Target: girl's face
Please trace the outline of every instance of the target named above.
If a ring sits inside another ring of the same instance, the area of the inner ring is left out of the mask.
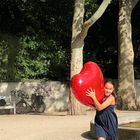
[[[114,89],[114,87],[112,83],[108,82],[105,84],[104,90],[105,88],[105,96],[107,96],[111,95]]]

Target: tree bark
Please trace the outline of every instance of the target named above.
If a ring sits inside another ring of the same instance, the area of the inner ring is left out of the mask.
[[[120,0],[119,3],[120,10],[119,11],[119,18],[118,29],[119,47],[119,56],[118,75],[118,92],[119,100],[118,107],[122,109],[132,110],[137,108],[136,103],[136,98],[135,100],[136,94],[136,93],[134,85],[134,70],[133,66],[134,60],[134,54],[132,42],[132,37],[131,32],[132,34],[131,23],[131,14],[133,9],[136,4],[136,0]],[[138,0],[137,1],[138,3]]]
[[[82,40],[79,34],[81,33],[83,23],[83,19],[85,10],[84,8],[85,0],[75,0],[75,5],[73,21],[72,29],[72,33],[71,50],[71,77],[76,74],[79,73],[82,68],[83,64],[83,49],[84,43],[83,38]],[[81,103],[76,100],[73,94],[70,94],[70,103],[69,114],[74,115],[85,114],[85,108]]]

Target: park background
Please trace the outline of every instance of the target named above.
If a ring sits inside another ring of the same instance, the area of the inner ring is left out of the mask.
[[[55,99],[55,104],[52,110],[56,109],[57,111],[67,110],[68,104],[70,73],[71,49],[71,45],[72,23],[74,11],[74,1],[67,1],[63,0],[59,1],[55,0],[39,0],[35,1],[29,0],[1,0],[0,9],[0,66],[1,94],[9,94],[9,91],[15,88],[20,88],[25,89],[30,93],[29,89],[25,88],[24,85],[35,84],[35,83],[46,82],[45,85],[49,81],[49,85],[54,85],[51,83],[57,83],[50,88],[58,87],[58,89],[54,96],[56,96]],[[83,52],[84,63],[88,61],[93,61],[97,63],[100,67],[103,73],[105,78],[119,79],[118,78],[118,16],[119,6],[118,1],[114,0],[108,7],[100,19],[89,29],[88,34],[85,39],[85,44]],[[132,15],[132,37],[134,53],[135,53],[134,60],[134,70],[136,82],[135,86],[138,96],[140,85],[138,80],[140,77],[140,23],[139,19],[140,13],[140,3],[139,1],[133,10]],[[87,19],[92,15],[92,11],[94,8],[94,12],[98,8],[101,2],[94,0],[94,5],[91,0],[87,0],[85,4],[85,12],[86,10],[85,19]],[[60,101],[57,97],[61,97]],[[53,101],[53,100],[49,100],[46,102]],[[60,108],[56,108],[60,105]],[[64,87],[66,87],[66,92]],[[61,107],[64,105],[66,107]]]

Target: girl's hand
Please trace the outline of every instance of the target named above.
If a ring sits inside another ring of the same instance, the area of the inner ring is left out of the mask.
[[[86,95],[87,96],[92,97],[90,98],[94,99],[96,98],[96,94],[95,90],[94,90],[91,88],[87,90]]]

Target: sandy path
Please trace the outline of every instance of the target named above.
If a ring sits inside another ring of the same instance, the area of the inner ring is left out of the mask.
[[[52,116],[44,115],[1,115],[0,118],[0,140],[84,140],[88,138],[84,138],[82,135],[90,130],[90,126],[89,124],[93,117],[94,112],[91,112],[87,115],[71,116],[67,115],[55,116],[57,115]]]

